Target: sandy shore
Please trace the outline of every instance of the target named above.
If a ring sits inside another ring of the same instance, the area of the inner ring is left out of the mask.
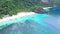
[[[13,23],[14,22],[15,24],[16,20],[15,23],[13,19],[15,19],[19,17],[21,17],[31,15],[36,13],[32,12],[20,12],[16,15],[10,16],[5,16],[1,19],[0,20],[0,29],[2,29],[7,26]],[[11,21],[11,22],[10,23],[10,21]]]
[[[36,14],[33,12],[21,12],[16,15],[5,17],[2,18],[4,19],[0,19],[0,23],[5,22],[3,21],[12,20],[10,19],[21,17],[33,14]]]

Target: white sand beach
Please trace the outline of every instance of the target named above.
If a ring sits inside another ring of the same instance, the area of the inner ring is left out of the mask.
[[[19,12],[17,15],[9,16],[6,17],[6,16],[1,19],[0,18],[0,23],[5,22],[3,21],[12,20],[10,19],[21,17],[33,14],[36,14],[33,12]]]
[[[17,15],[9,16],[8,15],[3,17],[4,18],[0,19],[0,29],[2,29],[7,26],[11,24],[13,24],[14,20],[13,19],[20,17],[31,15],[36,13],[32,12],[19,12]],[[10,23],[10,21],[11,21],[11,22]]]

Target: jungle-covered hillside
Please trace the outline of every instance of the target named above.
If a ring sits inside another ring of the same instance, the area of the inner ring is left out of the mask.
[[[56,4],[60,4],[58,2],[60,1],[58,0],[54,1],[56,0],[47,0],[48,2],[49,3],[45,2],[44,2],[41,0],[0,0],[0,18],[1,18],[5,15],[10,15],[17,14],[17,12],[22,11],[26,11],[24,10],[29,11],[33,11],[35,9],[33,8],[42,7],[47,7],[51,6],[55,3]]]

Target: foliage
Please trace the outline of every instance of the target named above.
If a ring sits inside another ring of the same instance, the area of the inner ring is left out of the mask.
[[[0,18],[2,19],[3,15],[4,14],[0,14]]]
[[[18,14],[16,13],[20,11],[17,10],[23,11],[28,10],[33,11],[35,7],[36,9],[36,5],[38,7],[39,6],[45,7],[50,6],[50,4],[41,2],[41,0],[36,1],[38,0],[0,0],[0,14],[7,15],[9,15]],[[0,15],[0,16],[1,16],[2,15]]]

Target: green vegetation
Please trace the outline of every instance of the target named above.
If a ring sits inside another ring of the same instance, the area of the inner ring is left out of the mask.
[[[41,0],[36,1],[38,0],[0,0],[0,17],[3,17],[3,15],[10,15],[17,14],[17,12],[22,11],[26,11],[24,10],[29,11],[33,11],[34,9],[35,8],[39,6],[45,7],[50,6],[52,6],[50,4],[41,2]]]

